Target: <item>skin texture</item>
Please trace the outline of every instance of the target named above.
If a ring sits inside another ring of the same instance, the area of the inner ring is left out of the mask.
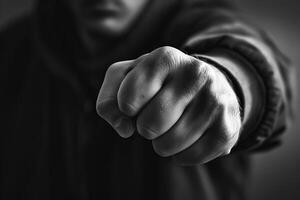
[[[123,34],[127,31],[137,18],[147,4],[149,0],[66,0],[68,7],[70,7],[74,15],[79,28],[81,32],[86,34],[90,33],[112,37],[117,37]]]
[[[177,49],[170,47],[161,47],[134,60],[124,61],[112,64],[107,71],[104,81],[99,93],[96,106],[98,114],[109,123],[121,137],[127,138],[133,135],[135,131],[143,137],[152,141],[154,151],[162,157],[173,156],[179,163],[186,164],[204,163],[223,155],[229,154],[238,139],[241,126],[241,120],[238,101],[235,93],[223,73],[214,67],[191,56],[185,54]]]

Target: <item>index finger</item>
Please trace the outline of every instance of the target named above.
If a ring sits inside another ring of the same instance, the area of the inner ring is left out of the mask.
[[[124,115],[118,108],[117,96],[120,85],[123,80],[128,72],[133,68],[136,61],[132,60],[126,61],[118,62],[110,66],[107,71],[97,99],[96,105],[96,109],[99,116],[100,116],[105,120],[117,131],[120,136],[125,138],[130,137],[133,133],[135,129],[134,123],[129,117]]]

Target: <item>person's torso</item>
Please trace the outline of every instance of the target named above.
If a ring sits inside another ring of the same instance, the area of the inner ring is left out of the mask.
[[[133,138],[125,139],[119,137],[109,125],[96,114],[95,103],[97,96],[97,88],[91,88],[75,75],[65,75],[52,69],[53,63],[43,57],[31,40],[31,33],[23,34],[16,34],[21,31],[19,27],[27,28],[24,24],[10,31],[15,35],[8,35],[6,45],[10,44],[9,40],[13,41],[10,46],[3,47],[6,57],[4,61],[0,61],[5,73],[4,97],[2,100],[4,108],[5,125],[1,132],[2,150],[2,199],[173,199],[242,199],[247,165],[247,159],[241,156],[232,156],[222,159],[218,159],[205,165],[198,165],[185,167],[176,165],[171,158],[160,158],[152,149],[151,142],[143,139],[136,134]],[[162,42],[157,40],[153,46],[166,45]],[[100,78],[104,76],[103,71],[98,73]],[[99,79],[99,89],[102,84]],[[167,43],[171,46],[176,44]]]

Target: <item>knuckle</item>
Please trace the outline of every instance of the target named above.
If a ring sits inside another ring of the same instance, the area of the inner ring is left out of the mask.
[[[175,48],[168,46],[165,46],[161,47],[157,49],[157,53],[158,53],[162,55],[168,55],[176,50]]]
[[[108,67],[110,68],[108,68],[106,73],[108,74],[112,74],[116,72],[117,72],[117,71],[119,67],[119,63],[117,62],[115,63],[113,63],[113,64]]]
[[[105,73],[105,77],[112,77],[116,74],[118,73],[118,67],[116,63],[115,63],[111,65],[110,65],[106,71]]]
[[[219,113],[223,113],[225,109],[225,106],[221,101],[218,95],[217,95],[213,92],[209,91],[211,90],[209,88],[207,92],[207,97],[208,107],[212,109],[214,111]]]
[[[225,129],[229,132],[233,134],[231,135],[236,135],[240,131],[242,124],[240,113],[239,105],[231,105],[233,104],[225,106],[225,109],[223,115],[224,120],[223,118]]]
[[[131,68],[124,68],[123,65],[124,67],[124,62],[122,61],[118,62],[116,62],[110,65],[107,70],[105,75],[108,76],[112,76],[112,77],[116,75],[126,75],[130,69]]]
[[[234,137],[234,134],[231,132],[227,130],[224,130],[219,136],[219,141],[224,144],[226,144],[230,142],[231,142]]]
[[[218,104],[221,104],[225,106],[231,105],[238,105],[238,101],[235,93],[228,82],[224,76],[214,72],[209,72],[209,74],[207,88],[208,89],[210,94],[214,96],[215,96],[215,100],[217,100]]]
[[[236,95],[226,88],[227,87],[222,86],[222,83],[216,83],[216,81],[208,81],[205,88],[206,88],[208,97],[213,103],[217,105],[217,107],[223,111],[228,110],[228,106],[229,107],[232,112],[237,112],[236,108],[239,109],[239,105],[237,100]]]
[[[191,60],[193,61],[190,61],[184,66],[183,71],[184,81],[186,82],[190,82],[192,86],[197,87],[197,88],[205,83],[208,78],[207,71],[207,67],[204,66],[200,61],[196,60]]]
[[[157,50],[156,52],[158,56],[158,61],[157,59],[158,65],[165,65],[170,66],[175,64],[176,62],[176,57],[178,50],[174,49],[176,48],[165,46],[167,47],[162,47],[158,49]]]
[[[232,119],[232,121],[236,123],[237,128],[241,127],[241,113],[240,106],[238,102],[233,103],[229,104],[226,108],[227,115]]]
[[[215,111],[215,120],[214,125],[217,131],[217,138],[219,143],[226,145],[236,142],[241,128],[241,119],[236,108],[231,108],[226,104],[222,103],[219,98],[214,98],[216,102]],[[233,111],[228,111],[229,109],[233,109]]]
[[[190,67],[190,68],[194,74],[199,75],[203,75],[204,73],[207,77],[208,74],[208,71],[209,69],[205,63],[199,60],[195,59],[192,56],[190,60],[189,59]]]
[[[239,133],[241,125],[241,124],[240,120],[234,119],[230,117],[225,116],[220,125],[220,128],[219,141],[224,144],[228,144],[235,143],[237,140]]]

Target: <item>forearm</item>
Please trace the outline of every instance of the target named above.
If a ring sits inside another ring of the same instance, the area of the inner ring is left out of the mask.
[[[293,73],[288,61],[285,57],[262,31],[244,22],[233,10],[229,10],[223,7],[212,7],[203,5],[202,7],[194,8],[195,11],[190,18],[187,16],[182,16],[190,20],[190,25],[176,25],[175,31],[180,28],[183,30],[189,30],[189,35],[184,39],[179,47],[181,50],[190,55],[196,54],[208,57],[228,69],[236,79],[239,84],[242,88],[242,92],[245,97],[245,115],[242,133],[237,150],[254,150],[262,148],[273,138],[279,136],[279,132],[283,133],[291,115],[292,100],[293,94],[292,88]]]

